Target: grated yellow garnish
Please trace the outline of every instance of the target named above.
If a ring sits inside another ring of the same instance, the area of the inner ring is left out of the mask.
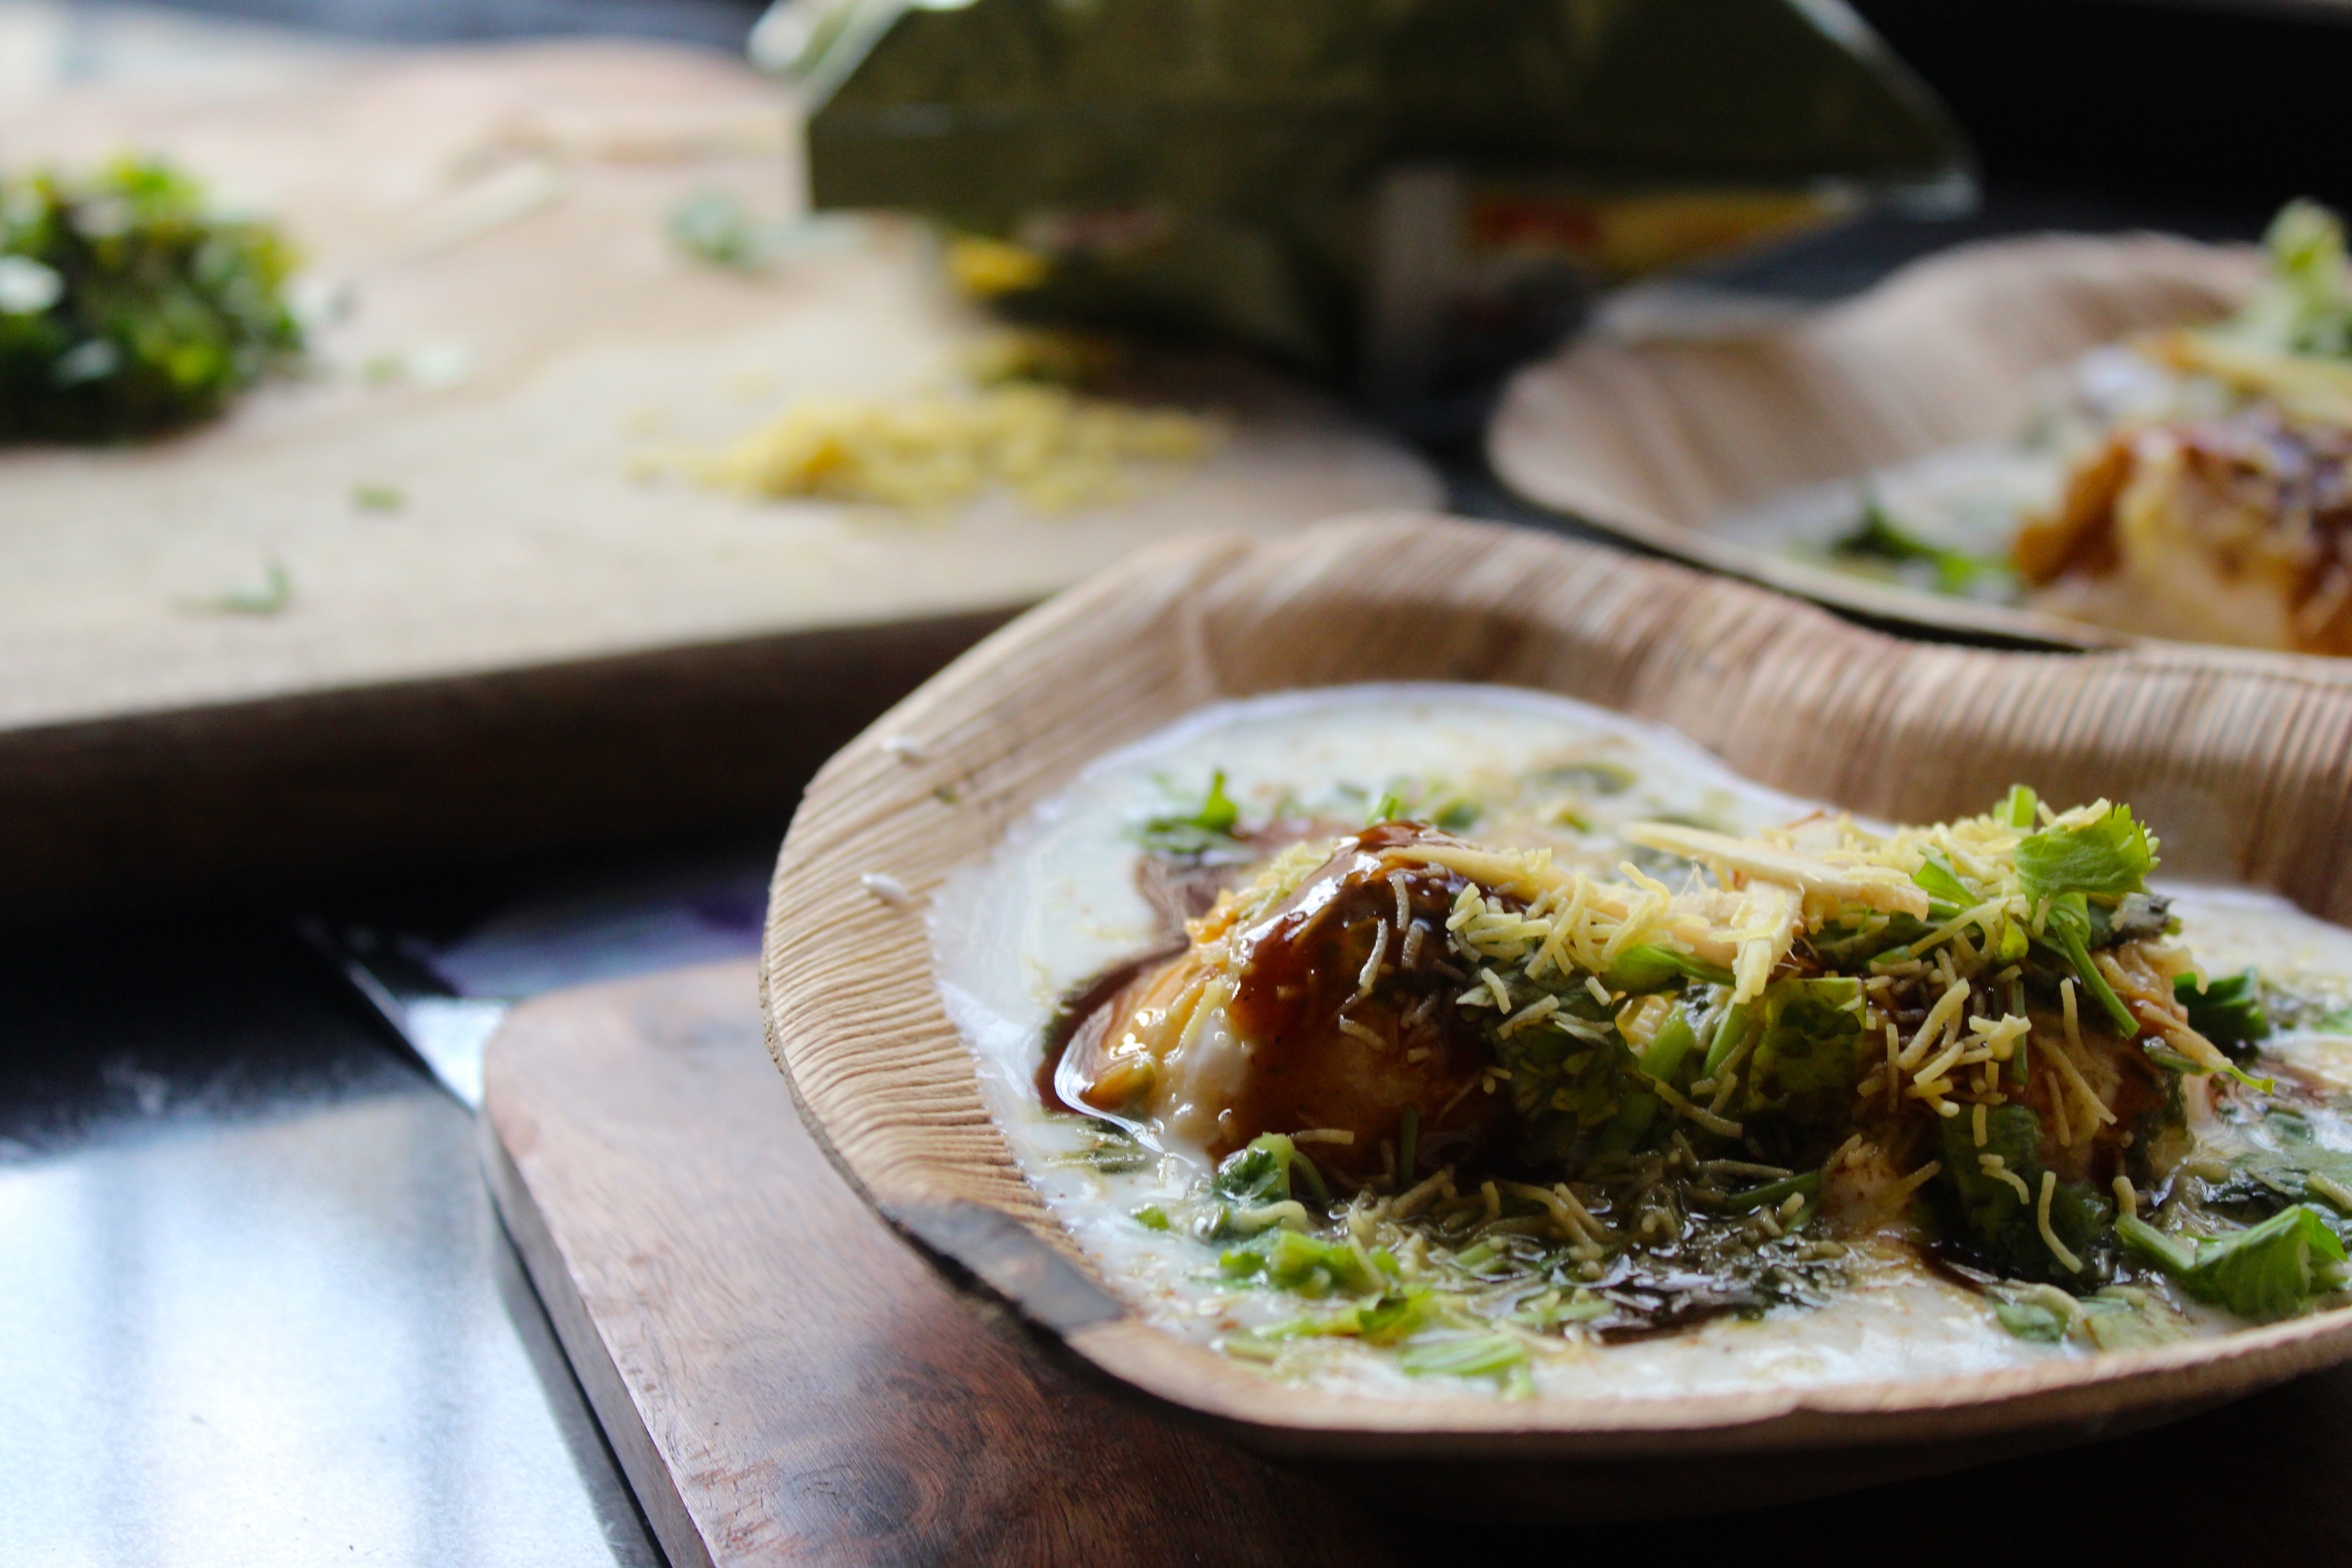
[[[883,397],[832,395],[800,398],[772,420],[716,453],[684,462],[689,475],[713,486],[770,498],[816,497],[927,511],[964,501],[992,488],[1010,489],[1040,510],[1057,510],[1128,500],[1138,492],[1138,468],[1148,464],[1163,469],[1197,463],[1219,445],[1224,428],[1213,419],[1173,409],[1135,407],[1037,385],[1014,385],[959,396]]]
[[[2005,1183],[2016,1191],[2021,1202],[2032,1204],[2034,1200],[2034,1193],[2020,1175],[2007,1168],[2004,1157],[1997,1153],[1984,1152],[1978,1156],[1980,1169],[1988,1175]]]
[[[2080,1273],[2083,1268],[2082,1260],[2063,1244],[2056,1236],[2050,1220],[2050,1208],[2057,1180],[2055,1172],[2045,1171],[2042,1175],[2036,1205],[2036,1219],[2041,1237],[2054,1259],[2070,1272]]]

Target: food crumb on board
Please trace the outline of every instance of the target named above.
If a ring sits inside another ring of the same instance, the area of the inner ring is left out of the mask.
[[[910,907],[915,901],[913,894],[901,880],[886,873],[871,872],[860,875],[860,884],[869,893],[882,902],[896,908]]]
[[[267,564],[262,584],[259,587],[241,587],[211,596],[183,599],[178,607],[194,615],[262,617],[274,616],[287,610],[293,599],[293,586],[290,574],[282,563],[272,559]]]

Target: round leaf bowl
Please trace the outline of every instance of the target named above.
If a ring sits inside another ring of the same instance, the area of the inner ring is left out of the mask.
[[[945,1012],[930,967],[925,906],[952,870],[988,853],[1008,826],[1096,757],[1212,700],[1368,679],[1481,681],[1559,692],[1677,729],[1758,782],[1887,818],[1927,821],[1978,808],[2018,779],[2057,799],[2127,798],[2163,833],[2169,873],[2273,889],[2330,920],[2352,915],[2344,863],[2352,837],[2352,689],[2293,670],[2155,647],[2087,653],[2001,653],[1901,642],[1748,585],[1517,531],[1420,516],[1331,522],[1282,541],[1192,540],[1138,557],[1027,614],[950,666],[830,762],[793,820],[773,881],[761,972],[768,1040],[814,1134],[864,1197],[954,1278],[1011,1304],[1037,1331],[1118,1385],[1269,1454],[1332,1465],[1402,1500],[1526,1518],[1590,1518],[1717,1509],[1842,1489],[2152,1425],[2352,1356],[2352,1310],[2329,1312],[2153,1351],[2079,1356],[1979,1374],[1717,1394],[1625,1398],[1366,1395],[1281,1383],[1162,1331],[1127,1310],[1026,1182],[982,1101],[971,1053]]]

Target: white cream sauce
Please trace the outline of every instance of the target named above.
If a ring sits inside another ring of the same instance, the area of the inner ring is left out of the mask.
[[[1129,1172],[1103,1173],[1084,1158],[1099,1142],[1094,1122],[1045,1110],[1034,1086],[1044,1037],[1061,996],[1164,936],[1136,883],[1138,823],[1196,805],[1217,769],[1246,821],[1265,820],[1286,795],[1315,802],[1345,784],[1372,797],[1397,783],[1507,779],[1591,761],[1622,764],[1634,779],[1621,794],[1581,796],[1584,830],[1546,831],[1559,858],[1606,874],[1632,852],[1612,830],[1631,821],[1670,816],[1739,834],[1807,816],[1813,805],[1738,778],[1710,754],[1669,731],[1567,699],[1504,688],[1436,685],[1350,686],[1217,704],[1096,763],[1014,827],[992,854],[950,879],[929,915],[935,970],[947,1009],[972,1049],[984,1098],[1034,1185],[1119,1293],[1159,1327],[1207,1344],[1313,1310],[1288,1292],[1234,1286],[1215,1276],[1219,1246],[1139,1224],[1138,1208],[1178,1204],[1205,1172],[1181,1153],[1162,1154]],[[1928,1274],[1906,1248],[1858,1251],[1850,1286],[1825,1307],[1780,1309],[1758,1320],[1718,1319],[1675,1336],[1611,1346],[1566,1342],[1532,1368],[1539,1393],[1648,1396],[1948,1375],[2086,1352],[2026,1342],[2003,1331],[1982,1299]],[[2352,932],[2317,921],[2267,895],[2224,889],[2171,888],[2189,945],[2215,975],[2254,964],[2276,979],[2305,975],[2320,994],[2352,995]],[[1378,1352],[1336,1338],[1285,1342],[1277,1374],[1407,1396],[1432,1389],[1492,1386],[1405,1375]],[[2303,1037],[2273,1042],[2277,1052],[2330,1078],[2352,1083],[2352,1038]],[[1473,836],[1509,839],[1481,821]]]

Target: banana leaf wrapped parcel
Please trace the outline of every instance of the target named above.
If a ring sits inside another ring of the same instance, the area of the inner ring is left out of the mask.
[[[813,205],[923,212],[949,228],[950,268],[966,286],[1028,319],[1234,342],[1325,378],[1401,391],[1479,377],[1558,335],[1592,288],[1884,199],[1963,205],[1971,190],[1966,149],[1939,106],[1838,0],[782,0],[754,36],[754,53],[796,83],[804,102]]]

